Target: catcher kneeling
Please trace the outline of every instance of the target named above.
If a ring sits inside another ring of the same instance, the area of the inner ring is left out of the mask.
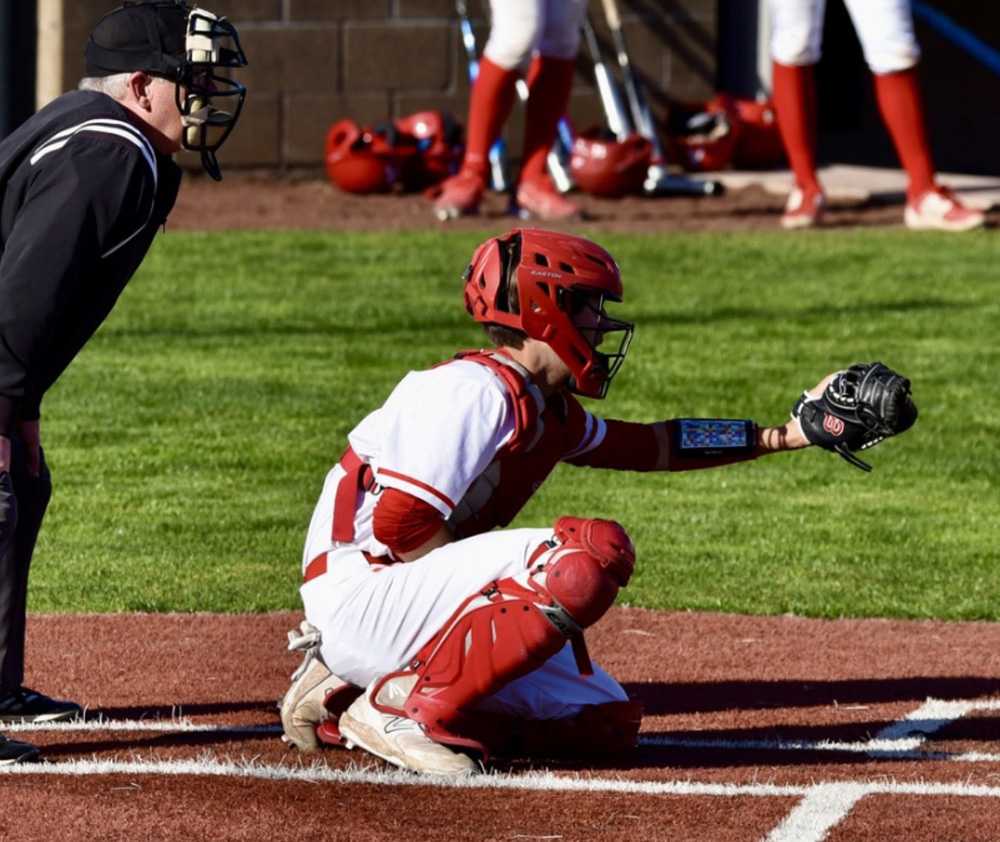
[[[627,353],[634,325],[608,315],[605,303],[622,301],[620,270],[607,251],[582,237],[522,228],[479,245],[464,275],[466,310],[484,326],[493,348],[464,352],[428,370],[407,373],[385,401],[350,432],[346,451],[328,474],[311,522],[304,550],[302,595],[306,619],[289,644],[306,656],[280,706],[285,739],[307,752],[323,742],[361,748],[398,766],[427,774],[456,775],[473,772],[495,752],[547,756],[626,752],[636,745],[642,710],[613,678],[589,660],[583,631],[601,618],[632,575],[636,554],[625,528],[610,520],[560,517],[552,528],[491,531],[509,523],[559,462],[588,467],[638,471],[706,469],[818,444],[860,463],[854,452],[908,428],[916,418],[907,380],[877,362],[829,375],[797,402],[790,422],[778,427],[759,427],[751,420],[686,418],[646,424],[603,419],[587,411],[576,397],[604,398]]]

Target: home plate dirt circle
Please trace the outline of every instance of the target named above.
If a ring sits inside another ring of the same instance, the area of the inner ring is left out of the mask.
[[[298,659],[284,650],[285,633],[302,619],[296,612],[259,615],[158,614],[37,616],[29,619],[29,684],[45,692],[77,699],[88,706],[85,722],[6,727],[6,732],[42,747],[44,763],[0,769],[5,810],[0,815],[0,839],[442,839],[646,839],[791,842],[819,840],[1000,840],[1000,624],[768,618],[616,608],[588,635],[592,653],[647,709],[636,755],[598,765],[516,758],[494,766],[489,773],[458,782],[428,780],[396,770],[357,751],[332,749],[304,757],[281,743],[276,704]]]

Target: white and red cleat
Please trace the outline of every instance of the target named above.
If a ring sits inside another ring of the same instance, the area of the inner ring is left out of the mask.
[[[486,186],[483,178],[473,172],[461,172],[443,181],[434,200],[434,212],[436,217],[443,222],[463,216],[477,214]]]
[[[546,221],[558,221],[577,220],[582,218],[580,208],[574,203],[562,196],[547,179],[535,179],[528,181],[522,181],[518,187],[516,197],[521,217],[531,217]]]
[[[790,193],[781,221],[782,228],[789,230],[812,228],[820,224],[826,207],[826,201],[823,193],[815,190],[806,192],[796,186]]]
[[[983,227],[985,223],[985,216],[982,212],[967,207],[947,188],[936,187],[925,192],[912,201],[908,201],[904,214],[904,221],[907,229],[918,230],[965,231]]]

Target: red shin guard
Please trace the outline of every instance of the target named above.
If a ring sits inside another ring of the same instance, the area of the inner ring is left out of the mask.
[[[434,741],[487,751],[480,739],[463,735],[464,711],[514,680],[533,671],[562,649],[567,639],[572,640],[583,673],[590,667],[583,644],[583,629],[597,621],[612,604],[620,587],[626,585],[634,566],[634,550],[626,532],[619,524],[609,521],[560,518],[555,527],[555,540],[532,557],[530,570],[522,576],[500,580],[468,598],[405,669],[385,676],[370,695],[377,709],[418,721]],[[379,692],[387,681],[413,676],[417,679],[401,709],[378,704]]]

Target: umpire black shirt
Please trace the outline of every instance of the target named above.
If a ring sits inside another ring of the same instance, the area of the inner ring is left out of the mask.
[[[158,227],[163,224],[174,203],[180,184],[180,169],[169,156],[158,154],[125,108],[103,93],[79,91],[60,96],[0,143],[0,435],[10,435],[16,419],[38,419],[41,398],[109,314],[121,292],[146,255]]]

